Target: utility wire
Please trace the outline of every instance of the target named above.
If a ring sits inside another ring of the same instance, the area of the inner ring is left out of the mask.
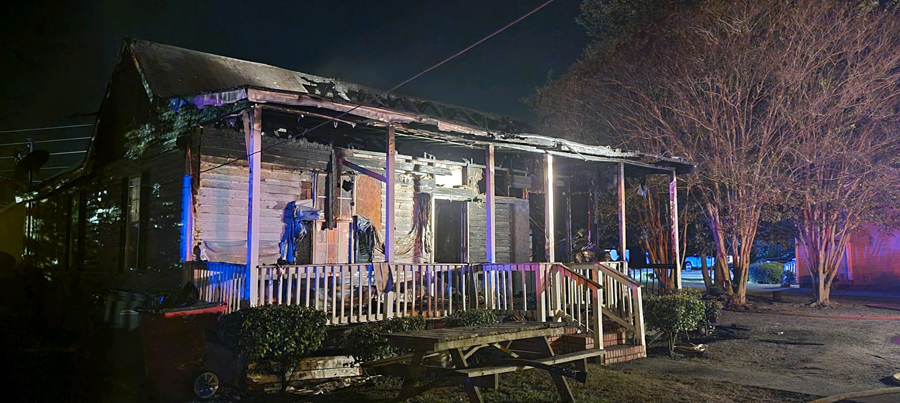
[[[199,173],[205,173],[237,162],[242,161],[251,156],[276,146],[283,145],[288,141],[298,136],[303,136],[325,125],[333,122],[359,108],[392,92],[465,53],[509,28],[554,2],[556,0],[548,0],[520,17],[445,59],[403,81],[395,86],[364,101],[356,104],[351,108],[334,117],[311,128],[305,130],[301,133],[291,136],[281,141],[262,148],[258,151],[248,154],[246,157],[236,158],[206,169],[200,171]]]
[[[0,134],[5,133],[29,132],[34,131],[59,130],[58,129],[76,128],[92,126],[95,124],[79,124],[75,125],[58,126],[48,127],[44,127],[23,129],[5,130],[0,131]]]
[[[396,90],[414,80],[450,61],[456,58],[518,23],[554,2],[556,0],[547,0],[547,1],[490,34],[484,37],[465,48],[396,85],[388,90],[378,94],[362,102],[356,104],[350,109],[334,117],[311,128],[305,130],[301,133],[294,135],[274,144],[261,148],[259,152],[254,152],[244,157],[236,158],[206,169],[200,171],[199,173],[204,173],[244,160],[250,156],[269,149],[273,147],[285,144],[292,139],[298,136],[307,134],[322,127],[327,124],[331,123],[357,109]],[[23,129],[7,131],[0,131],[0,133],[19,132],[38,130],[49,130],[76,127],[92,126],[92,124],[64,126],[30,129]]]

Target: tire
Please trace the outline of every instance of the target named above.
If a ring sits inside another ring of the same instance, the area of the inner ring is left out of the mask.
[[[690,261],[686,261],[684,265],[684,270],[688,271],[692,271],[693,270],[693,266],[691,262]]]
[[[199,374],[195,380],[193,386],[193,390],[196,396],[202,399],[207,399],[213,397],[216,393],[219,387],[219,379],[213,372],[204,372]]]

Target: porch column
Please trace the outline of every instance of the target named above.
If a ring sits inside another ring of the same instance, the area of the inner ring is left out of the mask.
[[[618,162],[617,179],[618,201],[619,242],[619,254],[621,258],[620,260],[625,264],[625,268],[627,268],[627,263],[625,263],[626,239],[625,201],[625,185],[624,162]]]
[[[677,193],[677,178],[674,169],[671,174],[671,180],[669,186],[669,194],[670,204],[669,208],[670,212],[672,230],[671,235],[675,272],[676,289],[681,289],[682,285],[681,264],[679,234],[678,206]]]
[[[555,226],[554,215],[554,185],[553,156],[550,154],[544,154],[543,164],[545,176],[544,180],[545,200],[545,256],[548,262],[555,262],[555,245],[554,230]]]
[[[245,111],[242,116],[244,124],[245,140],[249,169],[248,225],[246,258],[250,281],[250,306],[257,306],[259,298],[259,273],[258,268],[259,262],[260,193],[261,157],[261,108],[253,107],[251,111]]]
[[[489,263],[495,263],[495,189],[494,172],[494,146],[489,144],[486,148],[485,173],[486,216],[486,261]]]
[[[563,257],[569,262],[574,262],[573,249],[572,220],[572,205],[571,182],[572,178],[568,178],[565,183],[565,202],[566,214],[564,218],[565,220],[565,241],[566,249]]]
[[[395,193],[395,159],[396,155],[395,144],[395,129],[392,125],[388,125],[386,135],[386,152],[385,175],[386,192],[385,201],[385,248],[384,252],[385,262],[394,262],[395,258]]]

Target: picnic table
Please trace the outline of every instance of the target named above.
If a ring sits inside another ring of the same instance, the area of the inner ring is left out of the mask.
[[[397,401],[405,400],[440,385],[453,382],[462,382],[470,401],[474,403],[483,403],[480,388],[497,388],[499,384],[498,375],[519,370],[539,369],[547,371],[551,376],[563,401],[574,402],[574,397],[566,379],[573,378],[581,382],[586,380],[586,360],[603,354],[603,350],[595,349],[560,355],[555,354],[549,338],[564,334],[566,329],[563,323],[510,322],[484,326],[436,329],[386,335],[393,347],[413,351],[400,357],[368,363],[364,365],[382,374],[399,376],[404,379]],[[416,385],[423,381],[430,381],[422,385]]]

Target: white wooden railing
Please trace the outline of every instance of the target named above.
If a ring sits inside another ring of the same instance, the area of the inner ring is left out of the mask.
[[[191,282],[198,288],[200,300],[212,302],[223,302],[228,305],[227,312],[232,312],[239,309],[247,304],[249,292],[249,280],[246,265],[215,262],[185,262],[183,283]]]
[[[373,263],[295,266],[263,266],[259,267],[258,294],[259,298],[254,305],[281,304],[310,306],[328,313],[329,324],[342,324],[375,321],[393,317],[413,316],[444,317],[460,309],[466,309],[470,304],[466,299],[466,281],[472,268],[464,264],[438,264],[430,265]]]
[[[445,317],[459,310],[485,308],[535,321],[573,321],[593,337],[603,334],[603,315],[634,333],[635,339],[643,342],[644,331],[640,284],[625,273],[625,266],[617,262],[568,265],[553,263],[463,264],[392,264],[384,263],[272,266],[259,266],[256,284],[251,284],[245,266],[219,263],[193,263],[185,275],[197,285],[203,300],[229,302],[229,311],[250,305],[284,304],[308,306],[327,312],[329,324],[343,324],[375,321],[393,317],[422,316],[433,318]],[[256,287],[258,300],[249,301],[250,287]]]

